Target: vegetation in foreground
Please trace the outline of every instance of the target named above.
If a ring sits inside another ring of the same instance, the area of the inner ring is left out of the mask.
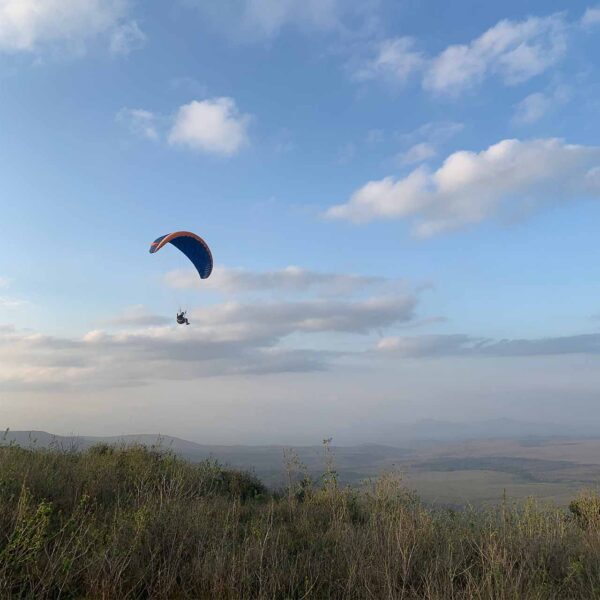
[[[573,500],[568,511],[533,501],[517,505],[504,502],[494,509],[451,511],[426,507],[392,474],[384,476],[362,491],[339,487],[331,461],[317,486],[308,479],[293,456],[288,456],[288,489],[271,494],[253,475],[221,467],[213,461],[191,464],[166,451],[138,446],[117,448],[102,445],[83,452],[0,446],[0,598],[377,598],[428,598],[433,599],[502,598],[600,598],[600,498],[590,491]]]

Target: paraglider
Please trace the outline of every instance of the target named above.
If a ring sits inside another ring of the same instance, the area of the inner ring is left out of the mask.
[[[186,316],[186,311],[181,311],[177,313],[177,315],[176,320],[178,324],[182,324],[189,325],[189,321]]]
[[[179,250],[191,261],[198,273],[201,279],[205,279],[209,277],[213,268],[213,261],[212,254],[209,247],[203,239],[194,233],[186,231],[180,231],[168,234],[159,237],[151,244],[149,252],[153,254],[157,252],[167,244],[171,244]],[[186,316],[186,312],[180,309],[176,317],[177,323],[181,325],[190,325],[189,321]]]

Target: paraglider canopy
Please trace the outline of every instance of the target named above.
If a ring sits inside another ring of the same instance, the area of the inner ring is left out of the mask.
[[[211,252],[205,241],[200,237],[192,232],[182,231],[176,232],[164,235],[158,238],[151,244],[149,252],[152,254],[157,252],[167,244],[170,243],[180,250],[192,263],[198,272],[201,278],[205,279],[209,277],[213,268],[213,260]]]

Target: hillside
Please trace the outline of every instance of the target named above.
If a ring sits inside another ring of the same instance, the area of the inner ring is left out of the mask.
[[[409,443],[403,448],[385,445],[331,446],[340,483],[360,486],[392,468],[402,473],[406,485],[413,489],[428,503],[456,507],[467,503],[476,504],[496,503],[505,495],[512,499],[523,499],[532,496],[566,505],[582,487],[596,489],[600,486],[600,438],[584,437],[527,436],[522,438],[473,439],[460,441],[421,440]],[[168,449],[189,461],[198,462],[211,458],[233,468],[252,471],[270,488],[280,487],[286,483],[286,462],[300,463],[309,475],[317,478],[326,466],[323,445],[288,447],[267,445],[261,446],[246,446],[204,445],[174,437],[148,434],[113,437],[72,437],[54,436],[46,432],[26,432],[10,431],[4,434],[3,444],[16,443],[26,447],[49,447],[86,449],[97,443],[124,444],[133,442]]]
[[[477,598],[588,599],[600,596],[600,496],[584,492],[566,510],[532,501],[521,507],[506,501],[484,510],[457,511],[428,508],[390,472],[359,491],[340,486],[331,464],[315,482],[300,471],[289,471],[288,486],[279,493],[271,493],[254,476],[207,461],[193,464],[168,453],[141,447],[117,448],[101,445],[79,452],[50,449],[29,450],[14,445],[0,448],[0,597],[9,598],[325,598],[473,599]]]

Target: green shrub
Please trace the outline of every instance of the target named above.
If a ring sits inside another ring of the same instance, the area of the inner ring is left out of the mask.
[[[600,531],[600,495],[595,492],[584,490],[580,495],[569,504],[569,510],[578,524],[585,529],[592,529]]]
[[[0,448],[0,598],[232,598],[302,598],[557,599],[600,598],[600,499],[589,491],[572,501],[569,511],[532,501],[517,506],[506,501],[496,508],[447,511],[425,507],[393,472],[359,490],[341,487],[337,479],[331,455],[321,487],[315,486],[292,456],[288,490],[271,494],[252,474],[225,468],[212,460],[193,465],[160,448],[99,445],[85,452],[56,449],[24,449],[14,446]]]

